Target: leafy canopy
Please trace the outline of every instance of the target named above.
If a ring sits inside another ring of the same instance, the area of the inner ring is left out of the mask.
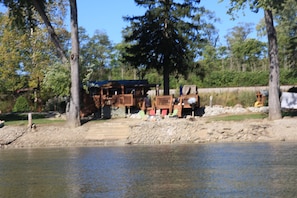
[[[37,25],[37,21],[34,17],[34,6],[33,1],[29,0],[0,0],[0,3],[3,3],[9,10],[9,16],[12,20],[13,25],[23,29],[29,29],[34,27]],[[45,10],[45,6],[48,1],[46,0],[37,0],[38,4]]]

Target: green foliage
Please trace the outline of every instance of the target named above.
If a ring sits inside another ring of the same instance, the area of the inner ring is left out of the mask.
[[[279,11],[276,15],[275,20],[277,25],[276,27],[278,39],[278,41],[279,51],[278,49],[279,54],[280,64],[285,65],[289,68],[297,68],[297,63],[296,59],[297,53],[297,19],[296,15],[297,3],[295,0],[286,0],[286,1],[283,5],[283,9]]]
[[[28,100],[27,101],[26,97],[22,96],[19,96],[17,99],[13,108],[13,112],[26,112],[30,111],[30,108]]]
[[[80,47],[81,66],[81,77],[83,82],[90,81],[95,81],[99,79],[102,80],[106,80],[109,78],[112,59],[112,55],[113,47],[107,35],[97,30],[94,35],[90,38],[86,35],[84,33],[82,29],[80,29],[80,35],[84,38],[83,42]]]
[[[46,72],[45,70],[45,75],[42,86],[43,90],[47,92],[49,97],[50,96],[68,96],[70,92],[70,73],[69,69],[65,66],[59,63],[57,63],[47,68]]]
[[[296,85],[297,83],[297,71],[295,70],[281,70],[280,73],[280,84],[283,85]]]
[[[152,71],[148,73],[145,75],[145,79],[147,79],[149,83],[156,84],[161,84],[162,80],[162,76],[156,71],[152,70]]]
[[[268,72],[266,71],[250,72],[245,72],[225,71],[215,71],[211,73],[204,79],[203,83],[203,87],[229,87],[248,86],[266,86],[268,83]]]
[[[1,106],[0,110],[2,114],[3,113],[11,112],[12,107],[13,109],[13,105],[14,105],[12,100],[1,100],[0,103],[0,108]]]
[[[57,111],[61,113],[65,113],[66,109],[67,102],[69,101],[69,98],[65,97],[53,97],[55,98],[50,98],[46,103],[44,108],[45,108],[46,111]]]
[[[14,0],[1,0],[0,3],[2,3],[4,6],[9,8],[9,14],[12,21],[12,25],[17,27],[21,30],[25,31],[26,30],[30,30],[30,28],[37,26],[37,21],[33,19],[34,12],[33,11],[33,2],[28,0],[24,0],[15,2]],[[46,3],[46,0],[40,0],[39,4],[43,9]]]
[[[268,86],[269,75],[268,71],[241,72],[235,71],[230,71],[227,70],[223,71],[214,71],[206,75],[206,76],[203,80],[198,76],[194,75],[190,75],[190,78],[186,80],[182,78],[178,80],[171,76],[171,88],[174,89],[181,85],[190,84],[194,84],[201,88],[203,87],[206,88],[230,87],[238,87],[261,86]],[[282,69],[280,72],[280,85],[293,85],[297,84],[297,72],[294,70],[286,70]]]
[[[211,120],[216,121],[241,121],[249,119],[263,119],[268,117],[267,114],[260,113],[257,113],[253,114],[249,114],[233,115],[221,116],[213,118],[211,118]]]

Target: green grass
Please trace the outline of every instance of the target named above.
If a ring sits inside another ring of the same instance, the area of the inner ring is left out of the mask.
[[[210,118],[210,120],[215,121],[241,121],[249,119],[263,119],[268,117],[268,114],[258,113],[253,113],[251,114],[247,114],[231,115],[227,115],[219,116],[212,118]]]
[[[64,120],[59,120],[43,119],[32,119],[32,123],[39,124],[52,124],[63,123],[66,121]],[[23,126],[28,125],[28,120],[15,120],[13,121],[5,121],[5,125],[14,125]]]
[[[10,113],[6,114],[0,114],[0,120],[4,120],[5,121],[5,125],[10,125],[27,126],[28,124],[28,113]],[[56,119],[53,117],[54,115],[52,114],[52,117],[50,114],[46,113],[32,113],[32,123],[34,123],[40,125],[58,124],[62,124],[66,122],[66,120]],[[90,121],[91,120],[85,119],[81,119],[82,124],[83,124]],[[99,120],[92,120],[92,122],[101,122],[105,121],[101,119]]]
[[[5,125],[27,125],[28,123],[28,113],[10,113],[8,114],[0,114],[0,120],[4,120],[5,121]],[[32,113],[32,123],[39,124],[46,124],[61,123],[65,122],[65,120],[55,119],[49,118],[47,113]]]

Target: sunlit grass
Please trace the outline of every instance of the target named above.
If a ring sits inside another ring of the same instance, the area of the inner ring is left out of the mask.
[[[23,126],[27,126],[28,124],[28,113],[12,113],[8,114],[0,114],[0,120],[4,120],[6,126],[10,125]],[[62,124],[66,123],[66,120],[60,119],[46,113],[32,113],[32,123],[39,125],[47,125]],[[83,118],[82,120],[81,118],[81,123],[83,124],[87,122],[103,122],[104,120],[105,119],[91,120],[87,118]]]
[[[5,125],[17,125],[21,126],[24,125],[28,125],[28,113],[11,113],[9,114],[0,114],[0,120],[4,120],[5,121]],[[48,124],[61,123],[65,122],[65,120],[57,119],[53,117],[49,117],[48,118],[49,114],[43,113],[32,113],[32,123],[39,124]]]
[[[34,119],[33,118],[32,123],[37,124],[58,124],[65,123],[65,120],[51,119],[41,118],[43,119]],[[14,125],[23,126],[28,125],[28,120],[14,120],[12,121],[5,121],[5,125]]]
[[[251,119],[264,119],[268,117],[268,114],[258,113],[250,113],[252,114],[247,114],[231,115],[222,115],[210,118],[208,118],[212,121],[241,121]]]

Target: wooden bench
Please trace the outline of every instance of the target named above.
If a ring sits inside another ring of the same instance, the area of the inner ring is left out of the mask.
[[[165,95],[167,96],[156,96],[155,99],[155,108],[158,109],[168,109],[168,112],[169,114],[172,113],[173,107],[173,96],[169,95]]]

